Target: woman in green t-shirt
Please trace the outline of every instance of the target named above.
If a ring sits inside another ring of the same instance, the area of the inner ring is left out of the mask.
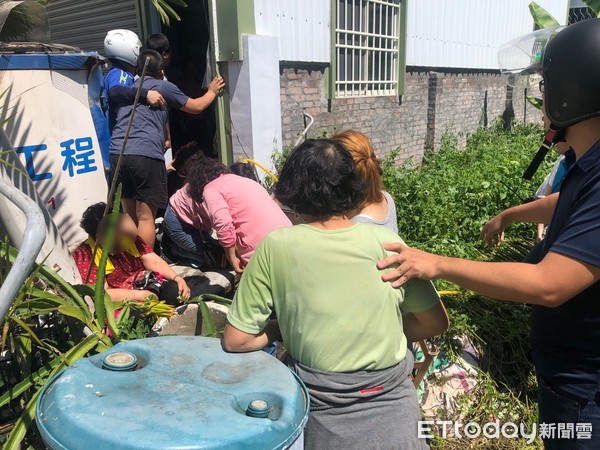
[[[410,379],[413,361],[406,343],[438,335],[447,329],[449,319],[431,282],[415,280],[398,290],[383,282],[375,263],[389,254],[383,248],[383,243],[403,241],[387,228],[351,222],[347,216],[363,202],[367,186],[359,179],[351,154],[339,143],[324,139],[306,141],[291,153],[283,168],[276,190],[276,198],[299,215],[305,223],[271,232],[258,246],[243,275],[225,329],[224,346],[228,351],[241,352],[259,350],[274,341],[282,339],[290,355],[289,365],[308,386],[311,397],[311,412],[305,433],[305,448],[403,448],[418,449],[427,448],[426,442],[417,436],[417,422],[420,417],[415,390]],[[272,312],[277,314],[277,320],[270,320]]]

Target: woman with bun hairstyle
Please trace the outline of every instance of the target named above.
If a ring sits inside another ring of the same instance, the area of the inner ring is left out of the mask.
[[[367,194],[351,221],[357,223],[373,224],[387,227],[398,235],[396,207],[390,194],[384,191],[382,179],[382,167],[376,156],[371,142],[366,135],[355,130],[346,130],[332,138],[349,151],[356,166],[359,178],[367,184]]]

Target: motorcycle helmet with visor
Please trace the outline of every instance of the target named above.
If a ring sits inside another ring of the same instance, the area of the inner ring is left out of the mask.
[[[498,52],[498,60],[501,73],[512,75],[509,79],[509,84],[514,87],[533,87],[541,81],[542,77],[544,52],[549,41],[566,27],[553,27],[538,30],[510,41],[502,45]]]
[[[538,84],[543,95],[545,113],[551,123],[538,154],[524,175],[527,180],[531,177],[552,145],[563,139],[566,128],[583,121],[600,115],[600,30],[600,19],[588,19],[569,26],[542,29],[508,42],[499,49],[498,57],[501,73],[514,75],[513,85],[528,87]]]

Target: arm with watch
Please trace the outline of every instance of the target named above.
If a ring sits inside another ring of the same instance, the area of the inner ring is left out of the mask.
[[[177,274],[168,263],[155,253],[153,252],[141,256],[142,261],[144,268],[161,274],[166,280],[175,282],[178,287],[179,295],[188,300],[190,296],[190,289],[182,276]]]

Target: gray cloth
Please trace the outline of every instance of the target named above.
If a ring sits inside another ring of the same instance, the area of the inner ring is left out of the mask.
[[[140,102],[137,107],[127,143],[124,154],[129,155],[143,156],[159,160],[164,160],[165,131],[169,116],[169,107],[179,109],[190,99],[178,89],[174,84],[167,81],[146,77],[143,83],[143,89],[159,91],[167,103],[168,107],[158,108]],[[110,154],[116,154],[120,152],[133,105],[125,105],[118,108],[116,115],[116,124],[112,132],[110,147]],[[139,78],[134,84],[136,88],[141,82]]]
[[[387,369],[374,371],[359,371],[351,373],[335,373],[313,370],[288,357],[288,365],[306,383],[310,396],[310,414],[304,435],[305,449],[312,450],[343,449],[380,449],[425,450],[429,448],[425,440],[417,438],[417,423],[421,418],[415,389],[410,376],[414,361],[411,353],[407,351],[407,357],[397,365]]]
[[[397,217],[396,207],[394,202],[390,194],[384,191],[383,194],[387,201],[388,206],[388,210],[385,219],[380,221],[376,220],[370,216],[365,214],[359,214],[351,219],[354,223],[358,223],[371,224],[387,227],[395,233],[398,234]]]

